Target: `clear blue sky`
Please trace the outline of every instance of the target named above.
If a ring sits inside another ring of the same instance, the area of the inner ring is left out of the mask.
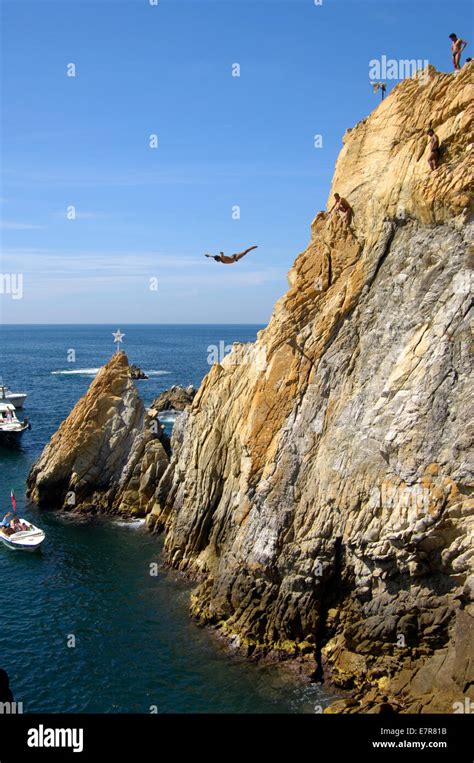
[[[344,130],[366,116],[380,101],[369,86],[369,60],[381,57],[427,59],[441,70],[452,71],[448,34],[454,31],[474,45],[470,4],[461,0],[326,0],[318,7],[313,0],[160,0],[155,8],[146,0],[2,0],[3,29],[2,50],[2,273],[23,273],[23,299],[0,295],[3,320],[14,323],[58,323],[267,322],[276,299],[286,290],[286,272],[308,241],[310,220],[325,204]],[[234,252],[254,243],[260,248],[236,266],[224,266],[203,258],[203,252]],[[148,142],[150,133],[158,134],[159,148],[150,150]],[[67,206],[76,206],[77,220],[66,220]],[[312,147],[315,133],[323,135],[323,149]],[[76,64],[76,78],[65,76],[68,63]],[[232,205],[241,206],[241,220],[232,220]],[[241,77],[230,76],[233,63],[240,63]],[[158,291],[150,290],[150,278],[158,278]]]

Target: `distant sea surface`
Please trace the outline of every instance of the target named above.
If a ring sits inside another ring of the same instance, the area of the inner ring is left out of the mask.
[[[118,326],[35,326],[2,326],[0,344],[0,373],[11,390],[28,392],[25,409],[18,414],[29,418],[33,428],[24,435],[21,451],[0,449],[0,511],[10,509],[10,490],[15,489],[19,513],[43,528],[47,536],[41,551],[33,555],[10,551],[0,543],[0,577],[2,588],[0,619],[0,667],[7,669],[16,701],[23,701],[23,712],[149,712],[153,705],[159,713],[180,712],[233,712],[237,713],[314,712],[330,700],[318,685],[303,686],[278,668],[262,667],[228,655],[209,632],[196,626],[188,615],[189,585],[162,566],[161,539],[146,532],[142,522],[127,523],[108,519],[88,519],[36,509],[25,504],[25,483],[28,471],[53,433],[87,389],[99,368],[109,360],[115,349],[112,334]],[[174,384],[198,386],[209,369],[208,356],[214,346],[218,351],[235,341],[252,342],[261,326],[239,325],[119,326],[124,335],[123,346],[130,360],[149,374],[149,380],[136,382],[141,396],[147,405],[161,392]],[[160,573],[155,578],[148,573],[152,562],[160,564]]]

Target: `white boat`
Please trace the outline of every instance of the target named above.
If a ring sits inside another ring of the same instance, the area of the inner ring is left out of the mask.
[[[16,408],[23,408],[25,402],[27,397],[27,393],[15,393],[10,390],[2,383],[0,383],[0,403],[7,403],[11,404]]]
[[[19,550],[31,552],[36,551],[43,542],[45,538],[45,532],[23,518],[18,518],[23,528],[10,534],[6,533],[10,528],[0,527],[0,539],[6,546],[12,550]]]
[[[22,422],[17,418],[14,405],[8,403],[0,402],[0,445],[14,445],[18,443],[23,432],[31,427],[27,419]]]

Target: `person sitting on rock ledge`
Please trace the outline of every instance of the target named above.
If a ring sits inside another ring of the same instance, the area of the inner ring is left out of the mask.
[[[205,254],[204,256],[213,259],[217,262],[224,264],[233,264],[237,262],[245,256],[249,252],[257,248],[257,246],[253,246],[239,253],[227,256],[222,252],[218,255]]]
[[[352,208],[347,200],[342,197],[337,193],[334,194],[335,202],[329,213],[330,216],[334,211],[339,212],[343,218],[347,227],[351,227],[350,226],[352,220],[353,212]]]
[[[440,147],[440,142],[438,137],[432,128],[428,128],[427,134],[429,137],[429,148],[430,152],[428,158],[428,163],[431,170],[433,171],[437,169],[439,165]]]

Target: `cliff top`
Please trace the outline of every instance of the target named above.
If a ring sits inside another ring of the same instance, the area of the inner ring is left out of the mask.
[[[423,223],[443,223],[459,215],[469,206],[470,163],[473,143],[472,118],[473,87],[472,82],[473,63],[467,63],[457,75],[440,73],[430,65],[419,78],[408,78],[399,83],[370,115],[345,134],[343,148],[338,158],[331,188],[330,201],[336,191],[350,201],[355,213],[355,227],[359,241],[377,236],[383,219],[408,216],[416,218]],[[439,168],[431,173],[427,161],[427,130],[431,127],[437,133],[441,144],[441,159]]]

